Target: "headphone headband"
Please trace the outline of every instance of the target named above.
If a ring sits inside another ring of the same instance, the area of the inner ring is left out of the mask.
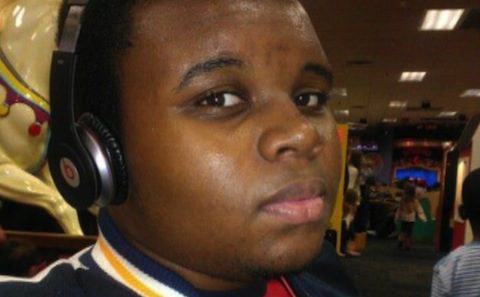
[[[59,133],[63,135],[72,133],[76,134],[76,131],[63,131],[68,127],[75,122],[74,115],[74,104],[75,94],[74,90],[76,65],[77,60],[76,51],[79,37],[82,25],[81,24],[82,17],[89,0],[66,0],[64,4],[65,18],[60,20],[59,33],[58,50],[53,52],[51,69],[50,92],[51,117],[53,123],[62,123],[51,125],[53,135]],[[54,112],[54,110],[59,110],[59,112]]]
[[[58,51],[71,53],[75,53],[81,28],[81,19],[86,6],[88,4],[88,0],[83,1],[68,1],[64,4],[66,7],[67,12],[65,21],[61,27],[63,32],[59,32],[59,42]]]

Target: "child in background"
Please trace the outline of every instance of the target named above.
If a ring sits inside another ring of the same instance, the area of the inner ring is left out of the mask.
[[[396,221],[400,221],[401,227],[400,233],[398,239],[398,248],[406,250],[410,250],[412,241],[411,237],[413,229],[417,216],[424,222],[428,221],[427,220],[422,207],[416,197],[415,186],[413,185],[407,185],[405,189],[404,194],[400,202],[397,210],[395,216]]]

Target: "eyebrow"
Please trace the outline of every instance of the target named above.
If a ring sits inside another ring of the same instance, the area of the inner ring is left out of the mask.
[[[304,72],[308,72],[322,77],[326,79],[330,85],[332,85],[334,80],[334,77],[331,71],[324,66],[320,64],[316,63],[308,63],[304,66],[303,70]]]
[[[246,64],[241,60],[226,56],[221,56],[219,57],[215,57],[199,63],[190,68],[184,75],[177,89],[182,89],[194,78],[201,75],[220,69],[230,67],[242,67]]]

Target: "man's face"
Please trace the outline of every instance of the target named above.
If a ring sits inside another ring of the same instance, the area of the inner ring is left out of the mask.
[[[327,60],[307,16],[299,6],[291,1],[193,1],[181,0],[139,5],[134,9],[134,24],[130,39],[134,45],[120,57],[120,73],[123,95],[124,147],[131,179],[131,193],[125,205],[110,210],[119,227],[129,240],[147,254],[181,274],[196,286],[208,286],[192,276],[198,274],[216,279],[246,282],[260,276],[286,272],[300,268],[309,262],[319,250],[335,199],[340,174],[340,154],[334,119],[325,104],[325,95],[330,89]]]

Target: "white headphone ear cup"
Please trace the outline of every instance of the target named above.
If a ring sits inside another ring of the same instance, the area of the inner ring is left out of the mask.
[[[85,145],[89,150],[96,167],[98,173],[100,185],[100,190],[101,194],[98,203],[103,206],[110,204],[117,205],[123,203],[126,199],[128,192],[128,175],[126,167],[126,163],[119,143],[107,127],[96,117],[92,113],[87,113],[81,116],[79,124],[87,131],[84,139]]]

